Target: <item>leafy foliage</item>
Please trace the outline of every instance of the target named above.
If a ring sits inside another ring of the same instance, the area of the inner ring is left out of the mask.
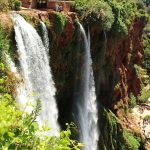
[[[100,124],[101,138],[102,145],[105,145],[104,148],[105,149],[117,150],[115,149],[123,150],[138,150],[143,143],[144,142],[142,138],[138,135],[131,133],[124,128],[122,128],[119,119],[108,109],[101,108],[100,111],[100,120],[102,120]]]
[[[137,102],[137,98],[132,94],[131,93],[129,100],[129,106],[130,108],[134,108],[136,106]]]
[[[0,60],[2,63],[4,54],[8,52],[9,48],[9,43],[6,37],[4,36],[4,32],[2,31],[4,31],[1,25],[0,26]]]
[[[15,10],[20,10],[21,4],[21,2],[19,0],[15,0],[14,2],[14,6],[13,6]]]
[[[149,87],[150,78],[149,77],[147,74],[147,73],[146,69],[144,69],[136,64],[134,66],[134,71],[136,76],[141,79],[142,83],[141,81],[141,90],[139,95],[135,97],[135,96],[131,94],[129,97],[129,105],[132,109],[135,105],[136,106],[137,101],[139,103],[144,103],[148,102],[148,98],[150,97],[150,91],[148,87]]]
[[[110,29],[112,24],[114,20],[114,16],[113,16],[111,7],[105,2],[104,1],[94,0],[96,1],[90,0],[75,0],[75,4],[74,6],[76,11],[78,11],[81,15],[81,19],[85,21],[89,24],[95,23],[99,23],[104,30],[106,30]]]
[[[70,139],[71,134],[69,125],[67,125],[67,130],[60,133],[60,137],[50,136],[42,133],[47,132],[47,128],[43,128],[43,130],[40,130],[36,121],[36,119],[39,113],[40,109],[40,101],[37,101],[37,103],[35,107],[35,109],[33,109],[32,113],[29,114],[18,109],[18,107],[16,103],[13,99],[10,94],[7,93],[7,89],[5,90],[1,90],[0,93],[0,114],[1,112],[0,121],[0,149],[14,149],[18,150],[23,149],[30,150],[34,149],[39,150],[72,150],[70,149],[78,150],[83,145],[75,141]],[[0,84],[1,88],[5,89],[5,77],[7,76],[4,65],[1,62],[0,67]]]
[[[4,11],[13,10],[19,10],[21,6],[21,4],[20,0],[0,0],[0,11]]]
[[[143,120],[146,121],[150,121],[150,115],[146,115]]]
[[[148,89],[143,88],[140,95],[138,96],[139,102],[143,103],[144,101],[144,103],[148,102],[148,100],[150,97],[150,90],[146,90]]]
[[[119,2],[116,0],[110,1],[112,0],[105,0],[112,8],[113,13],[115,17],[114,23],[112,28],[113,28],[112,30],[114,34],[117,34],[122,35],[127,34],[128,30],[128,26],[134,14],[135,9],[133,4],[131,3],[133,2],[128,2],[128,0],[125,4],[125,1],[119,1]]]
[[[146,70],[147,68],[147,70],[150,74],[150,22],[149,22],[146,27],[144,31],[143,41],[144,45],[144,61],[143,66]]]
[[[15,41],[14,40],[14,35],[13,28],[10,27],[10,29],[6,28],[5,28],[4,24],[1,23],[1,20],[0,23],[0,62],[6,63],[6,59],[7,55],[13,56],[14,59],[16,56],[16,50],[17,50]],[[11,71],[10,74],[11,76]],[[9,33],[8,31],[9,29]]]
[[[66,23],[66,17],[62,14],[58,12],[55,12],[54,15],[54,21],[55,25],[54,23],[55,31],[59,34],[61,34],[63,31],[65,27]]]
[[[112,30],[115,36],[123,36],[127,34],[128,32],[128,27],[135,18],[142,18],[142,17],[146,19],[148,16],[145,11],[144,9],[144,5],[143,7],[138,7],[141,6],[139,1],[133,0],[94,0],[96,1],[90,0],[75,0],[75,2],[74,6],[76,11],[79,12],[80,15],[82,20],[84,20],[89,23],[94,22],[99,23],[101,26],[103,30],[109,30],[112,26]],[[143,5],[145,4],[143,3],[142,3]]]
[[[124,140],[126,144],[127,145],[129,146],[124,149],[128,148],[126,149],[130,150],[139,150],[140,144],[137,139],[132,135],[134,134],[132,134],[126,130],[123,131]]]

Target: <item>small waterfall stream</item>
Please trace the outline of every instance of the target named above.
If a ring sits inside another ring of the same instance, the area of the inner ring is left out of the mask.
[[[43,43],[45,47],[47,52],[49,52],[49,40],[47,28],[44,22],[41,21],[41,23],[40,21],[42,29],[43,37]]]
[[[88,39],[87,37],[84,29],[82,25],[80,24],[79,23],[81,33],[83,37],[84,47],[85,51],[84,60],[84,68],[82,76],[81,98],[77,106],[78,112],[78,118],[79,126],[81,130],[81,140],[85,145],[86,146],[82,149],[85,150],[97,150],[98,148],[99,133],[98,128],[98,115],[96,97],[95,90],[95,86],[93,73],[92,66],[92,61],[90,51],[90,33],[88,30]]]
[[[15,31],[19,57],[21,75],[23,79],[23,83],[19,89],[17,99],[20,104],[24,107],[28,108],[27,103],[30,102],[35,103],[38,98],[41,102],[41,108],[40,115],[38,118],[39,125],[41,126],[45,124],[52,129],[49,134],[56,135],[57,135],[57,131],[59,130],[59,126],[57,121],[58,115],[58,111],[55,96],[56,89],[52,78],[51,69],[49,65],[49,57],[47,52],[49,48],[48,34],[47,31],[46,27],[42,21],[42,27],[44,32],[43,37],[44,41],[43,43],[40,37],[34,28],[28,23],[24,20],[24,18],[17,14],[12,14],[12,18],[14,22],[14,27]]]

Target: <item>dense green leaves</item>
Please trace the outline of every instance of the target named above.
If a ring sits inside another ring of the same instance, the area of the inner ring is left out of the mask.
[[[103,30],[107,30],[112,29],[113,34],[116,36],[123,36],[127,35],[128,31],[128,26],[137,18],[142,18],[147,19],[148,15],[146,15],[144,4],[143,2],[141,5],[141,2],[134,0],[89,0],[75,0],[74,9],[80,14],[81,20],[83,20],[89,24],[94,23],[98,23],[101,27]]]
[[[4,54],[8,52],[9,48],[9,44],[5,36],[4,37],[4,32],[2,31],[4,31],[0,23],[0,61],[3,61],[3,58]]]
[[[54,23],[55,31],[60,34],[63,32],[63,31],[65,27],[66,23],[66,17],[62,14],[58,12],[55,12],[54,15],[54,21],[55,25]]]
[[[150,23],[148,23],[145,29],[143,38],[144,44],[144,61],[143,66],[146,70],[147,68],[147,70],[150,74]]]
[[[89,24],[98,23],[99,23],[104,30],[106,30],[110,29],[112,24],[114,20],[114,16],[113,16],[111,7],[105,2],[104,1],[96,0],[95,1],[91,0],[75,0],[75,2],[74,7],[77,12],[79,12],[81,16],[81,20],[83,20]]]
[[[125,144],[126,145],[128,145],[128,147],[126,147],[122,148],[122,150],[126,149],[131,150],[139,150],[140,146],[140,144],[138,140],[132,135],[134,134],[132,134],[126,130],[124,130],[123,133]]]
[[[117,149],[120,150],[139,150],[141,145],[143,142],[143,140],[141,136],[136,133],[132,133],[126,129],[121,127],[120,121],[115,115],[115,114],[108,109],[102,108],[101,106],[100,111],[100,120],[102,120],[100,124],[100,128],[101,134],[100,133],[101,142],[100,140],[102,147],[104,144],[104,148],[101,149],[115,150]]]

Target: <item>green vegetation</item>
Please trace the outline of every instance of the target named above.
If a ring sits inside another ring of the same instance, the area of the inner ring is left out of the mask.
[[[143,66],[146,70],[147,68],[148,73],[150,73],[150,23],[148,23],[144,31],[143,39],[144,43],[144,61]]]
[[[150,90],[148,90],[144,88],[143,88],[140,95],[139,94],[138,99],[140,103],[144,103],[148,102],[148,100],[150,97]]]
[[[21,6],[21,2],[19,0],[15,0],[14,2],[14,6],[13,6],[15,10],[20,10]]]
[[[132,93],[131,96],[129,98],[129,106],[130,108],[134,108],[135,107],[137,103],[147,103],[149,98],[150,98],[150,90],[149,90],[144,87],[143,86],[140,94],[141,95],[139,95],[135,97]]]
[[[141,86],[141,91],[140,96],[139,94],[137,98],[140,103],[144,103],[148,102],[148,100],[150,97],[150,89],[148,87],[150,83],[150,79],[148,75],[147,76],[147,72],[146,69],[142,69],[141,67],[138,67],[138,77],[139,75],[142,81]]]
[[[100,120],[101,141],[102,142],[101,144],[105,146],[104,150],[105,149],[117,150],[115,149],[124,150],[139,150],[139,148],[141,148],[144,143],[144,142],[141,136],[136,133],[132,133],[129,131],[121,127],[121,125],[118,118],[109,110],[107,109],[101,108],[100,117],[101,122]]]
[[[114,18],[111,7],[105,2],[104,1],[94,0],[96,1],[90,0],[75,0],[75,4],[74,6],[76,11],[80,13],[81,17],[81,20],[83,20],[87,22],[89,24],[97,23],[101,25],[101,29],[102,28],[105,30],[109,30],[111,27],[114,20]]]
[[[17,56],[16,53],[16,48],[17,50],[16,45],[14,34],[13,28],[11,26],[10,29],[9,29],[5,29],[4,25],[1,25],[1,21],[0,23],[0,62],[6,63],[6,55],[10,55],[10,57],[12,56],[13,58],[11,59],[15,60]],[[10,31],[8,32],[7,30],[8,30]]]
[[[144,48],[144,61],[143,66],[146,70],[147,68],[147,70],[150,75],[150,21],[149,21],[146,26],[144,30],[143,38]],[[145,5],[146,4],[147,11],[150,15],[150,1],[148,0],[144,0]]]
[[[146,115],[143,120],[146,121],[150,121],[150,115]]]
[[[129,102],[128,103],[130,108],[134,108],[137,104],[137,99],[132,93],[129,98]]]
[[[125,145],[129,145],[127,147],[125,146],[121,149],[123,150],[127,150],[125,149],[132,150],[139,150],[140,144],[137,138],[136,140],[136,137],[133,137],[135,136],[126,130],[124,130],[123,133],[125,144]]]
[[[54,25],[56,33],[61,34],[64,30],[66,24],[67,18],[66,20],[66,15],[65,17],[62,13],[56,12],[54,14]]]
[[[123,1],[117,0],[94,0],[96,1],[90,0],[75,0],[74,8],[80,15],[82,20],[84,20],[88,23],[96,23],[100,24],[102,29],[104,30],[108,30],[111,28],[114,35],[119,37],[122,36],[127,35],[128,31],[128,26],[137,18],[142,18],[146,20],[147,20],[148,16],[146,13],[146,11],[144,9],[144,3],[142,3],[143,5],[141,6],[139,1],[133,0],[121,0]]]
[[[79,150],[82,145],[82,144],[78,143],[77,141],[71,140],[70,135],[71,136],[70,126],[68,124],[66,131],[64,131],[60,132],[60,137],[50,136],[42,133],[48,130],[50,130],[45,127],[42,128],[44,129],[39,129],[36,119],[39,113],[40,109],[40,101],[37,101],[37,104],[35,105],[33,110],[31,114],[29,114],[18,109],[18,106],[16,102],[12,97],[11,94],[16,92],[15,91],[14,87],[18,82],[14,74],[10,72],[9,68],[5,67],[4,62],[5,64],[5,54],[9,53],[11,49],[11,47],[10,43],[8,39],[8,34],[4,33],[4,29],[0,26],[0,114],[1,112],[0,121],[0,149],[5,149],[12,150],[10,149],[23,150],[23,149],[30,150],[34,149],[39,150]]]
[[[38,116],[40,109],[40,101],[37,101],[37,103],[31,114],[26,113],[19,110],[16,103],[8,92],[8,90],[5,86],[5,84],[7,76],[7,68],[6,70],[4,66],[1,62],[0,67],[0,88],[1,86],[0,95],[0,114],[1,112],[0,120],[1,124],[0,125],[0,149],[14,149],[18,150],[23,149],[27,149],[29,150],[35,148],[33,149],[40,150],[69,150],[74,149],[79,150],[79,149],[82,145],[79,143],[70,139],[71,134],[70,130],[70,126],[68,124],[67,130],[60,133],[60,137],[50,136],[41,133],[48,130],[46,129],[48,128],[43,128],[43,130],[40,130],[36,121],[36,117]]]
[[[0,0],[0,11],[4,11],[13,10],[20,10],[21,4],[20,0]]]
[[[4,60],[4,54],[6,54],[8,52],[9,48],[9,43],[5,35],[4,36],[4,31],[0,23],[0,62],[3,62]]]
[[[40,110],[40,101],[37,102],[34,109],[31,114],[26,113],[19,110],[17,105],[11,94],[15,92],[14,83],[18,82],[14,75],[10,73],[9,69],[4,67],[3,63],[5,64],[4,55],[10,51],[12,45],[10,45],[9,41],[5,35],[2,27],[0,25],[0,62],[3,62],[0,65],[0,136],[0,149],[16,149],[21,150],[25,149],[50,150],[78,150],[82,145],[76,141],[70,139],[71,134],[69,125],[67,126],[67,130],[60,133],[60,137],[50,136],[41,133],[47,128],[39,129],[36,119]],[[97,25],[101,30],[110,31],[116,36],[113,37],[121,37],[127,35],[129,25],[136,19],[142,19],[146,22],[148,17],[144,10],[145,8],[143,1],[133,0],[75,0],[74,8],[79,14],[81,20],[86,24],[91,25]],[[107,149],[116,150],[116,149],[123,150],[138,150],[142,143],[142,139],[129,131],[123,129],[118,118],[108,109],[101,108],[100,113],[100,126],[102,147],[104,145]],[[64,47],[58,48],[59,49],[52,54],[56,56],[51,58],[59,57],[59,60],[54,68],[57,86],[57,88],[61,89],[61,94],[60,99],[64,103],[62,96],[65,92],[68,93],[66,86],[72,79],[70,73],[74,74],[76,66],[76,60],[82,58],[82,54],[76,51],[79,42],[72,42],[66,47],[64,52]],[[59,35],[64,31],[67,21],[67,17],[63,14],[58,12],[54,12],[54,22],[53,26],[56,34]],[[12,9],[19,10],[21,3],[17,0],[1,0],[0,5],[0,11],[6,11]],[[129,107],[132,108],[136,105],[137,101],[144,102],[150,97],[150,92],[143,88],[140,96],[136,97],[132,95],[130,96]],[[145,58],[144,66],[150,73],[150,43],[149,36],[148,34],[144,36]],[[27,21],[31,22],[41,36],[41,26],[38,17],[34,19],[30,14],[21,14]],[[138,65],[134,64],[134,71],[137,76],[141,75],[141,70]],[[115,85],[114,91],[120,90],[120,85],[119,83]],[[118,110],[124,107],[118,102]],[[51,28],[51,24],[45,20],[46,24]],[[67,114],[69,110],[62,110]],[[146,84],[147,82],[144,78],[143,83]],[[79,76],[77,80],[81,80]],[[108,69],[113,68],[109,66]],[[145,0],[147,4],[149,2]],[[77,32],[73,33],[77,35]]]

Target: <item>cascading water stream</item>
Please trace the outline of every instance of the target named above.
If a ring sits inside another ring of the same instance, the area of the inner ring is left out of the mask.
[[[30,102],[35,103],[37,99],[41,101],[41,107],[40,114],[37,120],[41,127],[44,123],[45,124],[52,129],[49,134],[56,135],[57,135],[57,131],[59,131],[59,126],[57,121],[58,115],[58,111],[55,98],[55,93],[56,91],[54,83],[52,77],[51,70],[49,64],[49,57],[47,52],[48,50],[49,44],[47,40],[47,30],[43,29],[45,31],[43,37],[44,35],[44,41],[43,43],[40,37],[34,28],[28,23],[18,14],[12,14],[12,18],[14,22],[14,27],[16,36],[16,40],[18,49],[19,58],[20,65],[21,75],[23,79],[23,83],[21,87],[18,91],[17,97],[18,101],[24,108],[27,107],[28,109],[27,103]]]
[[[96,97],[95,90],[95,86],[93,73],[92,66],[92,61],[90,51],[90,33],[88,30],[88,39],[87,37],[84,29],[82,25],[80,24],[79,23],[81,33],[83,37],[84,47],[85,51],[84,60],[84,68],[82,76],[81,94],[80,101],[77,106],[78,112],[78,118],[79,126],[81,130],[81,143],[82,141],[85,145],[86,146],[82,149],[85,150],[97,150],[98,148],[99,133],[98,126],[98,115]]]
[[[42,29],[43,37],[43,42],[47,52],[49,52],[49,40],[47,28],[44,22],[41,21],[41,23],[40,21]]]

